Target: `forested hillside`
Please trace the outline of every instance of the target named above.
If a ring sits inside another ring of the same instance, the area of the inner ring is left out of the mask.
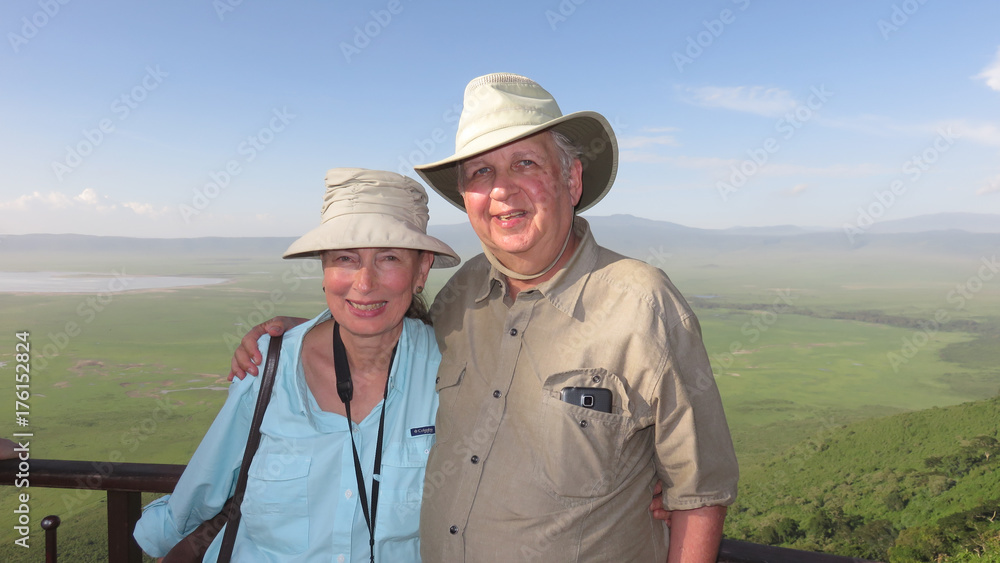
[[[808,550],[833,552],[895,563],[923,561],[1000,561],[1000,443],[998,439],[1000,397],[994,399],[873,419],[831,429],[769,461],[742,469],[740,500],[731,511],[726,525],[729,537]]]

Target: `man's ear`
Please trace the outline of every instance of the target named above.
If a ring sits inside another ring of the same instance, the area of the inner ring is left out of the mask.
[[[582,192],[583,188],[582,183],[582,163],[579,159],[575,159],[570,170],[568,186],[570,191],[571,201],[574,208],[577,206],[582,196]]]

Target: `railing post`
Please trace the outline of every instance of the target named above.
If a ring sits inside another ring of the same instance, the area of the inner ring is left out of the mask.
[[[40,523],[45,532],[45,545],[46,563],[57,563],[57,529],[61,522],[60,517],[53,515],[44,517]]]
[[[141,493],[109,490],[107,494],[108,518],[108,553],[109,563],[141,563],[142,557],[141,550],[132,537],[136,523],[141,515]]]

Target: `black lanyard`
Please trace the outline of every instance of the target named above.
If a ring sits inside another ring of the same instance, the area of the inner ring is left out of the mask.
[[[382,404],[374,463],[371,493],[372,500],[370,514],[359,455],[355,444],[350,407],[350,402],[353,396],[353,385],[346,350],[340,335],[339,325],[335,322],[333,332],[333,349],[338,395],[344,404],[350,433],[358,488],[364,516],[370,535],[371,562],[374,563],[374,543],[377,506],[379,490],[385,415],[389,382],[389,377],[396,352],[396,347],[394,346],[389,366]]]

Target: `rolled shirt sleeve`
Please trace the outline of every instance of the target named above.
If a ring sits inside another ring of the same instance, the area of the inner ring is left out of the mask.
[[[249,377],[244,380],[235,379],[230,387],[227,399],[191,459],[172,493],[154,501],[144,508],[142,516],[136,525],[133,536],[143,551],[154,557],[163,557],[175,545],[207,519],[214,517],[233,493],[247,440],[260,382],[259,377]],[[264,336],[259,345],[266,351],[269,338]]]
[[[693,314],[687,314],[668,330],[662,371],[663,376],[651,405],[655,414],[656,471],[664,484],[664,508],[671,510],[686,510],[712,505],[730,505],[735,501],[737,492],[738,467],[721,399],[702,339],[699,323]]]

